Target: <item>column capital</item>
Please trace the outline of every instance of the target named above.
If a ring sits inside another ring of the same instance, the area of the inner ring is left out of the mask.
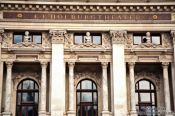
[[[12,68],[13,64],[13,62],[11,61],[6,61],[6,64],[7,68]]]
[[[108,66],[108,62],[101,62],[102,68],[106,69]]]
[[[75,66],[75,62],[68,62],[69,67],[74,67]]]
[[[4,29],[0,28],[0,44],[2,42],[4,35]]]
[[[128,62],[128,64],[130,67],[134,67],[135,66],[135,62]]]
[[[57,44],[63,44],[64,43],[67,32],[64,30],[50,30],[49,32],[51,39],[52,43]]]
[[[169,64],[169,62],[162,62],[162,67],[164,68],[168,68]]]
[[[170,33],[173,40],[173,44],[175,44],[175,30],[172,30],[171,33]]]
[[[115,44],[124,44],[125,40],[127,37],[127,31],[123,30],[113,30],[115,31],[110,31],[110,35],[112,39],[112,43]]]
[[[47,67],[48,62],[46,61],[41,61],[40,63],[42,67]]]

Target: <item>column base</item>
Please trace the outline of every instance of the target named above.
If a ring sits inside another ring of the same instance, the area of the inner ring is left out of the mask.
[[[130,111],[130,116],[138,116],[137,111]]]
[[[112,116],[112,113],[108,111],[102,111],[102,116]]]
[[[76,112],[74,111],[68,111],[67,114],[67,116],[76,116]]]
[[[3,111],[2,116],[12,116],[12,113],[10,112],[4,112]]]
[[[47,112],[45,111],[39,111],[39,116],[47,116]]]

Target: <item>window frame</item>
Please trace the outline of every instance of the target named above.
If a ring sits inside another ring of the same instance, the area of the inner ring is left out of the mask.
[[[138,96],[135,98],[138,98],[138,102],[136,103],[136,107],[138,107],[139,112],[140,112],[142,105],[144,107],[145,106],[149,107],[153,107],[157,108],[157,96],[156,87],[153,82],[149,81],[151,80],[144,79],[140,79],[142,80],[137,81],[135,85],[135,94]],[[142,102],[144,101],[141,101],[141,97],[140,93],[149,93],[150,98],[150,102],[146,101]],[[142,81],[146,81],[149,82],[149,89],[140,89],[140,85],[138,84]],[[154,88],[153,90],[151,87],[152,85]],[[154,101],[153,103],[152,99],[153,97]],[[151,95],[154,94],[154,96]],[[137,88],[138,85],[138,90]],[[140,114],[139,116],[141,116]],[[156,114],[155,116],[157,116]]]
[[[42,44],[42,40],[43,42],[42,37],[42,32],[33,32],[29,33],[30,38],[31,36],[31,41],[28,42],[32,42],[39,45]],[[22,37],[22,41],[23,43],[24,41],[25,32],[13,32],[13,44],[18,44],[18,43],[15,43],[15,35],[21,35]],[[34,40],[34,36],[40,36],[41,38],[41,42],[39,43],[35,43]],[[20,42],[21,43],[20,41],[19,44]]]
[[[76,45],[86,44],[84,42],[84,38],[86,35],[86,33],[74,33],[74,42],[72,42]],[[90,42],[93,44],[99,45],[102,45],[102,34],[100,33],[92,33],[90,34],[91,38],[92,41]],[[100,38],[100,43],[98,44],[94,43],[94,38],[93,37],[95,36],[99,36]],[[82,38],[82,43],[76,43],[75,39],[76,37],[77,36],[81,36]]]

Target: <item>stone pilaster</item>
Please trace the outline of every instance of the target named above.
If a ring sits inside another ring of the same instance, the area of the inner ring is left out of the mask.
[[[102,116],[110,116],[109,107],[107,106],[109,106],[108,102],[109,104],[108,99],[108,83],[107,74],[107,70],[108,62],[103,62],[101,63],[102,65],[102,89],[103,99],[103,103]]]
[[[5,116],[11,116],[12,115],[11,110],[11,101],[12,89],[11,91],[12,87],[12,70],[13,62],[8,62],[10,61],[6,62],[7,70],[6,81],[6,85],[5,100],[5,107],[4,111],[2,115]]]
[[[130,115],[133,116],[137,116],[136,108],[135,93],[135,84],[134,71],[135,63],[133,62],[129,62],[128,65],[129,65],[129,69],[130,83],[130,98],[131,104]]]
[[[168,62],[164,62],[162,63],[163,71],[163,75],[164,89],[165,104],[166,113],[169,112],[171,112],[171,107],[170,94],[170,90],[169,86],[170,88],[169,83],[168,69],[169,63]],[[166,114],[166,116],[171,116],[168,114]]]
[[[41,95],[40,99],[41,97],[40,102],[40,107],[39,116],[46,116],[46,97],[47,95],[46,94],[47,90],[46,92],[47,88],[47,81],[46,83],[47,79],[47,75],[46,71],[47,67],[47,62],[41,62],[41,70],[42,68],[41,77],[41,94],[39,95]]]
[[[2,106],[2,101],[1,103],[2,99],[2,94],[3,80],[3,62],[1,62],[1,45],[4,33],[4,29],[0,29],[0,114],[2,111],[1,112]]]
[[[75,94],[74,89],[74,70],[75,62],[68,62],[69,68],[69,110],[67,114],[69,115],[67,116],[76,116],[76,113],[74,105],[74,95],[75,97],[74,92]]]
[[[127,36],[127,32],[125,31],[111,31],[110,34],[111,34],[112,44],[112,58],[113,68],[112,66],[113,72],[113,84],[114,102],[114,116],[126,116],[128,114],[127,105],[127,92],[126,75],[126,66],[124,54],[124,43]]]
[[[66,31],[58,30],[50,30],[50,34],[52,43],[52,57],[51,64],[52,62],[51,73],[51,115],[54,116],[63,116],[65,113],[65,70],[64,53],[64,42]]]
[[[173,57],[173,61],[172,65],[174,66],[172,66],[174,69],[175,65],[175,30],[173,31],[171,31],[171,36],[173,40],[173,52],[174,50],[173,54],[174,52]],[[175,72],[173,69],[172,72],[173,73],[172,76],[172,80],[173,92],[174,102],[174,106],[175,106]],[[174,107],[174,111],[175,111],[175,107]]]

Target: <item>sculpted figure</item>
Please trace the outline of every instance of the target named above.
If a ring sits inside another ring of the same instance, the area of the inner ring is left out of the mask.
[[[92,43],[91,39],[90,32],[86,32],[86,36],[84,36],[84,43]]]
[[[30,42],[30,38],[29,33],[28,31],[25,31],[24,42]]]

